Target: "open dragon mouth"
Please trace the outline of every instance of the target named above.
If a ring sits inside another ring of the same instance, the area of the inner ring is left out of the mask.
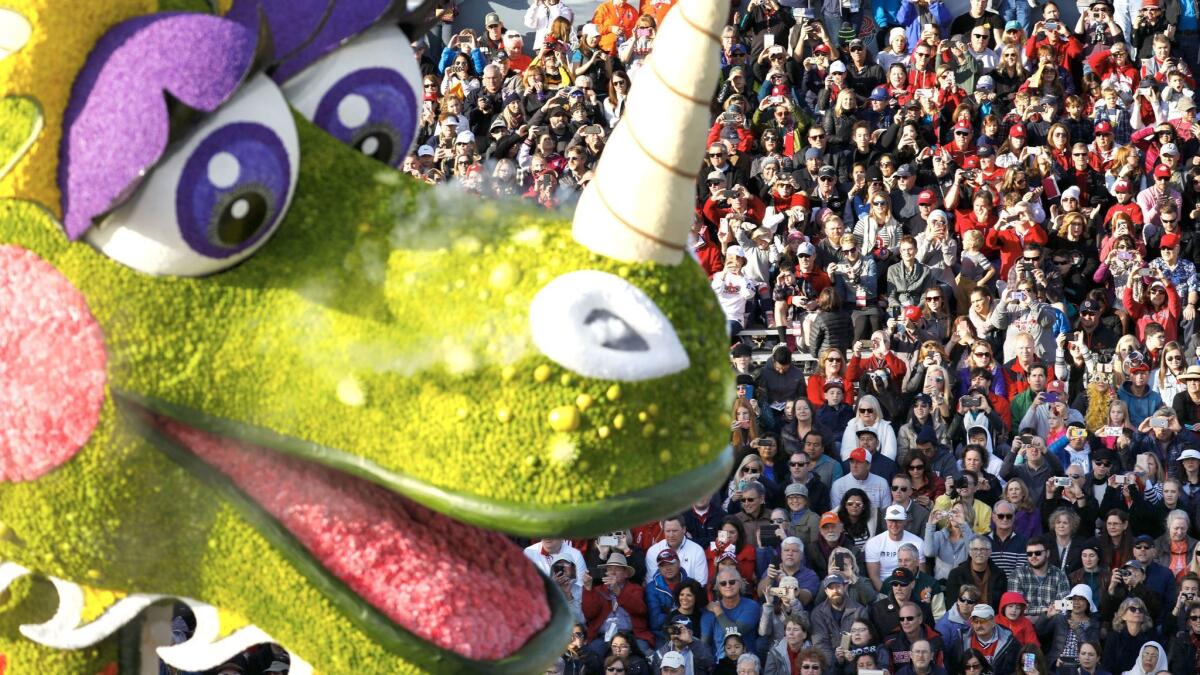
[[[199,471],[207,481],[229,483],[270,518],[283,529],[319,564],[318,573],[333,577],[320,585],[340,591],[339,585],[410,634],[426,642],[470,660],[495,661],[515,654],[551,623],[553,610],[544,580],[516,545],[500,534],[468,525],[429,509],[373,483],[327,467],[247,443],[226,439],[143,410],[140,417],[174,449],[167,450],[190,470]],[[203,466],[179,456],[179,449],[195,457]]]

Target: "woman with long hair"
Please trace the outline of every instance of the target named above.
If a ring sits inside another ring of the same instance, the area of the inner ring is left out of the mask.
[[[635,77],[637,73],[652,50],[658,27],[654,17],[648,14],[644,14],[637,19],[632,35],[622,43],[618,49],[618,56],[631,77]]]
[[[732,434],[731,444],[737,454],[745,454],[751,452],[752,444],[759,436],[759,431],[757,425],[757,413],[749,398],[736,397],[732,409],[732,422],[731,426]]]
[[[997,101],[1005,101],[1005,109],[1027,78],[1028,74],[1023,65],[1023,42],[1019,44],[1010,44],[1006,42],[998,48],[998,63],[991,73],[995,86],[995,93]]]
[[[968,544],[974,536],[965,505],[960,502],[952,505],[949,511],[949,518],[939,521],[931,517],[927,521],[924,536],[924,553],[927,559],[933,559],[935,563],[934,577],[940,579],[946,579],[952,570],[966,561]]]
[[[608,95],[602,103],[603,112],[609,129],[614,129],[624,113],[631,85],[630,75],[624,70],[614,70],[609,80]]]
[[[925,457],[918,454],[909,457],[902,466],[905,475],[909,477],[913,488],[913,499],[928,509],[932,509],[933,502],[945,492],[944,478],[935,474]]]
[[[1127,404],[1117,397],[1113,388],[1104,383],[1104,387],[1093,387],[1089,383],[1088,394],[1088,407],[1085,416],[1085,425],[1088,429],[1104,447],[1114,450],[1121,435],[1127,431],[1131,437],[1135,429],[1131,421]]]
[[[1150,388],[1158,392],[1162,400],[1169,405],[1178,393],[1186,391],[1186,383],[1178,379],[1185,374],[1188,364],[1188,359],[1183,346],[1178,341],[1170,341],[1162,348],[1160,364],[1152,370],[1150,380]]]
[[[673,615],[686,617],[691,624],[692,634],[706,644],[710,636],[703,635],[702,630],[704,615],[708,613],[707,606],[709,601],[709,597],[707,592],[699,581],[694,579],[685,579],[678,584],[673,592],[673,601],[674,606]]]
[[[895,432],[891,424],[885,417],[886,413],[878,399],[873,395],[867,394],[860,397],[855,406],[856,415],[848,424],[842,436],[841,452],[844,460],[848,460],[850,452],[857,446],[857,438],[858,432],[867,429],[874,431],[879,441],[878,452],[886,457],[895,461],[897,454],[897,441]]]
[[[868,539],[876,534],[876,509],[872,507],[871,501],[866,492],[858,488],[851,488],[844,493],[838,508],[838,516],[844,527],[846,535],[855,543],[856,555],[863,555],[865,544]]]
[[[835,658],[837,662],[837,675],[852,675],[857,673],[856,661],[859,656],[868,655],[874,655],[876,667],[886,670],[890,661],[887,651],[883,646],[883,642],[872,622],[864,617],[853,621],[849,633],[849,649],[843,649],[839,643],[835,648]]]
[[[821,436],[824,446],[831,449],[835,438],[830,429],[816,419],[816,409],[809,400],[801,398],[792,402],[793,417],[794,425],[789,425],[790,429],[787,433],[792,439],[796,447],[802,447],[804,438],[810,433],[815,433]],[[785,438],[785,448],[788,445]]]
[[[1016,666],[1012,675],[1050,675],[1050,671],[1048,663],[1039,646],[1035,643],[1023,645],[1017,656]],[[1024,667],[1027,655],[1032,655],[1033,659],[1033,669]]]
[[[939,444],[948,446],[949,438],[949,429],[944,417],[939,412],[935,411],[932,397],[922,391],[914,397],[910,409],[908,419],[901,427],[897,435],[899,464],[903,464],[917,449],[917,439],[923,429],[931,428],[937,436]]]
[[[1150,504],[1160,504],[1162,500],[1162,483],[1166,475],[1159,462],[1157,454],[1151,452],[1137,454],[1135,462],[1134,473],[1138,480],[1142,493],[1143,498]]]
[[[610,672],[620,675],[618,670],[609,671],[608,668],[620,667],[616,664],[623,664],[625,668],[625,675],[651,675],[653,671],[637,639],[631,631],[621,630],[614,635],[606,651],[604,660],[606,674]]]
[[[844,88],[838,94],[834,104],[826,113],[822,122],[822,127],[827,135],[827,145],[838,149],[850,147],[851,141],[851,133],[857,119],[856,115],[858,107],[854,91],[849,88]]]
[[[825,405],[824,393],[826,382],[836,379],[842,381],[845,396],[844,401],[851,406],[855,403],[853,383],[846,379],[846,360],[843,350],[831,347],[820,352],[816,373],[808,376],[806,386],[806,396],[808,401],[816,406]]]
[[[1014,477],[1007,482],[1004,492],[1005,499],[1015,507],[1014,531],[1029,539],[1042,533],[1041,517],[1037,508],[1032,500],[1029,487],[1020,479]]]
[[[1132,559],[1132,535],[1128,530],[1129,516],[1125,511],[1118,509],[1112,509],[1105,516],[1104,533],[1099,536],[1104,565],[1113,570],[1119,570],[1128,561]]]
[[[1009,130],[1008,136],[997,150],[995,164],[1002,168],[1024,172],[1025,162],[1031,151],[1027,141],[1026,131],[1024,125],[1014,124]]]
[[[705,552],[708,564],[709,591],[713,590],[716,579],[717,564],[720,559],[732,556],[736,561],[738,570],[750,589],[755,586],[756,558],[756,543],[748,540],[746,529],[741,520],[735,516],[727,516],[722,522],[716,536]]]
[[[1111,191],[1116,181],[1123,178],[1130,183],[1132,192],[1136,194],[1144,188],[1144,163],[1139,149],[1132,145],[1122,145],[1115,150],[1112,163],[1105,173],[1105,179],[1107,187]]]
[[[987,657],[981,652],[973,647],[965,651],[960,658],[957,672],[966,675],[993,675],[993,671],[990,663]]]

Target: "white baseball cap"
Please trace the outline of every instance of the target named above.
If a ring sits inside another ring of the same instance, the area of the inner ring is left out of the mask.
[[[680,652],[672,650],[663,655],[661,662],[660,667],[682,668],[686,667],[686,662],[683,655]]]
[[[418,149],[417,154],[419,157],[428,156],[435,156],[435,149],[428,145],[421,145]]]
[[[892,505],[888,506],[885,512],[885,520],[900,521],[908,521],[908,515],[904,508],[896,503]]]

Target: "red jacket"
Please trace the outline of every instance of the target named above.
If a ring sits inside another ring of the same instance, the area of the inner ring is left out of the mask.
[[[1177,339],[1181,311],[1179,295],[1173,285],[1168,280],[1166,287],[1167,303],[1158,310],[1153,312],[1149,305],[1139,302],[1133,298],[1131,285],[1126,285],[1122,292],[1122,301],[1130,317],[1137,321],[1137,338],[1144,342],[1146,325],[1153,322],[1158,322],[1164,328],[1166,341],[1170,342]]]
[[[617,597],[617,603],[630,615],[634,636],[653,645],[656,640],[648,627],[648,613],[643,586],[627,581]],[[588,640],[595,639],[600,633],[600,629],[612,611],[612,602],[607,587],[597,581],[593,589],[584,589],[582,596],[582,610],[587,622]]]
[[[806,395],[811,404],[815,407],[819,407],[825,404],[824,394],[826,378],[823,374],[815,374],[808,377],[806,388]],[[848,378],[843,377],[842,380],[844,395],[844,402],[849,405],[853,404],[855,400],[853,382]]]
[[[737,127],[736,130],[738,137],[736,147],[739,153],[743,155],[747,155],[753,150],[756,139],[751,131],[742,127]],[[723,125],[719,122],[715,122],[709,131],[706,143],[710,146],[718,142],[721,137],[721,132]]]
[[[1036,64],[1037,60],[1037,52],[1039,47],[1044,44],[1050,44],[1058,59],[1058,65],[1070,71],[1074,70],[1072,67],[1073,63],[1079,60],[1083,53],[1083,47],[1079,40],[1072,36],[1065,41],[1056,39],[1052,41],[1045,38],[1030,37],[1025,44],[1025,57]]]
[[[890,351],[881,359],[874,355],[864,358],[856,354],[850,358],[846,371],[846,379],[853,384],[865,372],[881,369],[887,370],[895,383],[899,384],[908,369],[903,361]]]
[[[1022,255],[1023,245],[1030,242],[1044,245],[1048,243],[1048,235],[1041,225],[1035,223],[1029,230],[1023,238],[1013,228],[1009,228],[1001,230],[991,229],[985,232],[985,246],[999,250],[1000,256],[1000,263],[999,278],[1006,279],[1012,266]]]
[[[1121,87],[1115,85],[1123,84],[1127,85],[1130,92],[1136,91],[1141,77],[1138,67],[1127,59],[1125,65],[1117,66],[1108,49],[1098,49],[1085,59],[1088,64],[1101,80],[1102,84],[1111,84],[1120,92]]]

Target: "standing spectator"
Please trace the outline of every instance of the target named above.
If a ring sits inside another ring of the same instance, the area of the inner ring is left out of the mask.
[[[648,626],[647,609],[643,587],[628,580],[634,574],[634,568],[626,563],[625,555],[613,553],[606,564],[600,567],[605,571],[601,586],[596,587],[590,575],[585,575],[583,601],[583,611],[587,621],[590,646],[594,651],[602,649],[607,635],[619,630],[632,631],[642,652],[649,651],[654,643],[654,637]]]
[[[689,579],[694,579],[703,585],[707,584],[709,579],[706,556],[703,548],[698,544],[687,537],[687,532],[683,518],[679,516],[674,516],[663,520],[661,524],[664,539],[654,544],[646,550],[646,560],[657,560],[660,553],[668,549],[673,551],[679,559],[679,563]]]

